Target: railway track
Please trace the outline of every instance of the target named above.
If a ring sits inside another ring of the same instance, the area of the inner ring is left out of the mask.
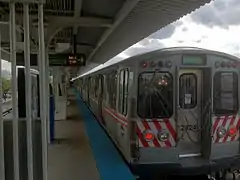
[[[3,117],[7,115],[12,112],[12,108],[9,109],[4,111],[3,113]]]

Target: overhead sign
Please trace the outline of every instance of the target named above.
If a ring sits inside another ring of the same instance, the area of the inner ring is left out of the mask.
[[[85,66],[86,62],[86,58],[84,54],[77,54],[64,53],[60,54],[49,54],[49,66]],[[38,62],[37,54],[31,54],[30,56],[31,66],[37,66]],[[22,53],[17,53],[17,65],[24,65],[24,54]]]
[[[49,65],[52,66],[85,66],[86,62],[86,59],[84,54],[50,54],[49,57]]]

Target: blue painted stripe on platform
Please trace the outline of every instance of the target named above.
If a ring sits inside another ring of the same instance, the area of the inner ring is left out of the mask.
[[[101,180],[135,180],[134,176],[133,175],[121,156],[114,145],[100,125],[99,125],[97,121],[91,112],[88,108],[84,103],[76,89],[75,90],[78,100],[78,104],[83,117],[87,134],[90,141],[89,143],[92,149]]]

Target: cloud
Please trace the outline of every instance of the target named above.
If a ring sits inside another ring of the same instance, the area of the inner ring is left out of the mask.
[[[143,53],[144,53],[155,50],[160,49],[166,46],[162,43],[161,44],[161,40],[157,39],[149,38],[150,37],[146,38],[138,43],[137,43],[124,51],[122,52],[128,56],[132,56],[137,55]]]
[[[184,23],[180,20],[176,21],[163,28],[162,28],[149,36],[148,38],[153,39],[166,39],[171,37],[174,33],[177,27],[181,26]]]
[[[149,36],[149,38],[159,39],[163,39],[170,38],[174,32],[176,28],[177,27],[173,24],[169,24],[171,25],[165,27],[161,29]]]
[[[213,1],[209,4],[199,9],[190,15],[190,17],[194,22],[205,25],[212,28],[214,26],[219,26],[223,28],[227,28],[231,25],[237,25],[240,23],[240,19],[238,15],[236,14],[240,14],[240,1],[238,0],[217,0]]]

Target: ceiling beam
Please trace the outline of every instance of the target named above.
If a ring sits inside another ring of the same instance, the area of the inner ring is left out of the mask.
[[[123,5],[122,7],[117,14],[115,18],[115,20],[112,26],[107,30],[105,32],[98,42],[96,47],[95,48],[92,52],[87,59],[88,62],[93,56],[94,56],[97,51],[110,35],[116,28],[124,19],[131,11],[136,5],[139,1],[140,0],[127,0]]]
[[[75,7],[74,12],[74,16],[75,18],[79,17],[82,9],[82,0],[75,0],[74,3],[74,9]],[[73,34],[76,35],[78,30],[78,26],[74,26],[73,29]]]
[[[55,25],[64,26],[79,26],[96,27],[111,27],[113,23],[111,19],[106,18],[102,18],[86,17],[60,17],[54,16],[56,17],[49,17],[48,19],[50,24],[54,23]]]
[[[14,3],[12,2],[17,3],[44,3],[47,1],[45,0],[0,0],[0,2],[3,2]]]
[[[71,26],[71,27],[78,26],[100,27],[110,27],[113,25],[113,21],[111,18],[91,17],[86,17],[60,16],[48,15],[44,17],[44,21],[45,25],[52,26],[62,27]],[[22,13],[16,13],[16,20],[18,25],[22,25],[23,23]],[[30,19],[31,25],[36,25],[34,24],[38,23],[38,16],[37,14],[35,15],[30,15]],[[1,21],[1,24],[8,24],[9,14],[5,14],[1,17],[7,20],[5,21]],[[79,1],[81,0],[76,0]]]

